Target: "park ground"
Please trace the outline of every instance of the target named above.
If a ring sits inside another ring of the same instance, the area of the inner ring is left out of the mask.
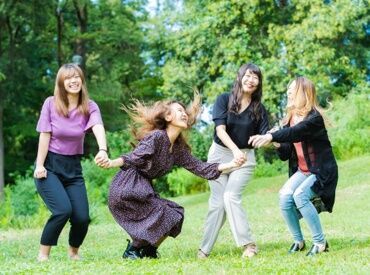
[[[39,228],[19,230],[0,230],[0,274],[320,274],[370,274],[370,220],[369,216],[370,202],[370,155],[339,162],[339,180],[334,213],[320,213],[322,222],[330,247],[330,252],[314,257],[306,257],[304,252],[288,256],[287,251],[292,242],[278,207],[278,189],[287,178],[287,174],[275,177],[254,179],[246,189],[243,202],[247,210],[250,223],[260,251],[258,255],[252,259],[241,259],[241,249],[236,247],[227,224],[222,229],[211,256],[205,260],[196,259],[198,245],[202,237],[203,225],[207,210],[208,193],[181,197],[173,199],[185,207],[185,220],[182,233],[175,239],[167,239],[159,249],[162,258],[155,260],[140,260],[136,261],[124,260],[120,257],[126,245],[127,235],[114,221],[106,207],[96,208],[92,214],[94,222],[90,227],[87,237],[81,249],[83,261],[74,262],[69,260],[66,253],[67,249],[68,226],[63,230],[58,246],[52,250],[51,258],[48,262],[40,263],[36,261],[42,224]],[[303,221],[303,228],[309,248],[311,244],[309,231]]]

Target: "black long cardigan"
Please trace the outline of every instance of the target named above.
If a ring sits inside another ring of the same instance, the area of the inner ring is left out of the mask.
[[[315,174],[317,179],[311,188],[321,199],[324,204],[327,211],[332,212],[335,199],[335,194],[338,178],[338,168],[326,130],[323,118],[319,112],[315,110],[312,110],[305,119],[294,126],[291,127],[288,125],[282,129],[272,133],[272,141],[277,142],[282,144],[277,151],[281,160],[285,160],[289,159],[289,176],[292,176],[298,169],[298,164],[296,152],[293,143],[298,142],[302,142],[302,147],[304,155],[309,171],[313,174]]]

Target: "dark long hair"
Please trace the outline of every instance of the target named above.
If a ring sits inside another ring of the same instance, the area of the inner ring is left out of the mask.
[[[259,82],[256,90],[252,93],[251,98],[251,103],[252,115],[254,119],[259,120],[260,118],[261,105],[262,91],[262,84],[263,80],[262,73],[258,66],[252,63],[248,63],[242,65],[239,69],[235,80],[233,86],[229,99],[228,108],[229,112],[238,113],[241,107],[241,101],[243,96],[242,85],[242,79],[245,74],[247,70],[258,76]]]

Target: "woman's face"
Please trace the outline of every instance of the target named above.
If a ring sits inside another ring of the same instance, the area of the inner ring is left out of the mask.
[[[249,70],[248,69],[242,79],[242,89],[244,93],[248,93],[251,94],[257,89],[259,82],[259,78],[257,74],[255,74]]]
[[[70,94],[77,94],[81,91],[82,85],[82,80],[79,74],[75,71],[73,74],[65,78],[64,83],[65,90]]]
[[[188,115],[185,110],[184,107],[177,103],[172,103],[170,107],[171,111],[170,117],[168,121],[169,121],[171,125],[184,129],[188,128]]]
[[[296,81],[292,81],[289,85],[287,89],[287,107],[293,107],[294,105],[295,98],[296,94]]]

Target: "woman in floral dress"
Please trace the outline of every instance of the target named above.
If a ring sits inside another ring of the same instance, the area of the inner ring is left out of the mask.
[[[184,209],[174,202],[160,197],[153,189],[152,180],[162,176],[171,170],[172,166],[180,166],[203,178],[214,179],[220,176],[221,172],[243,165],[244,160],[235,159],[231,162],[222,164],[202,162],[191,155],[189,146],[182,135],[183,131],[190,128],[200,110],[200,98],[197,94],[194,100],[187,110],[182,103],[175,101],[160,101],[150,106],[146,106],[137,101],[128,111],[135,124],[133,133],[139,142],[133,151],[109,162],[104,168],[121,167],[121,169],[114,178],[110,188],[109,199],[109,208],[114,218],[132,238],[123,254],[123,258],[137,259],[145,257],[157,258],[157,249],[163,240],[168,236],[175,237],[180,233],[184,217]]]

